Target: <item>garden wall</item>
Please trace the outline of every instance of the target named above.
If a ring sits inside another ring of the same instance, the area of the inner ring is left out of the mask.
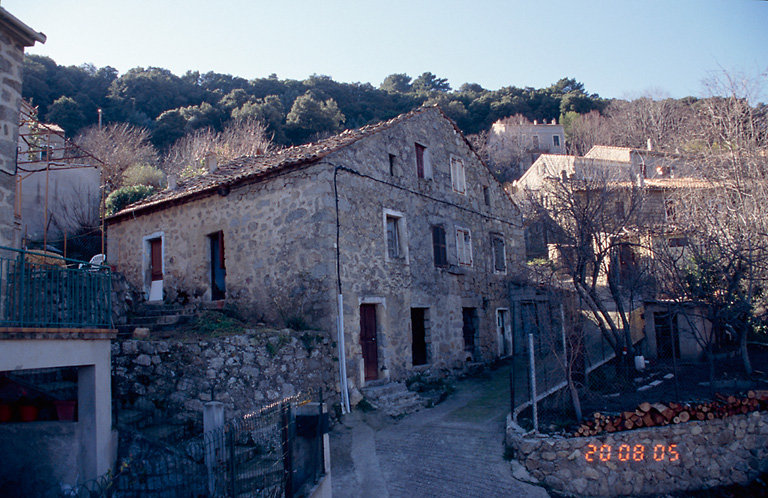
[[[581,496],[643,495],[704,488],[736,483],[746,484],[768,469],[768,412],[754,412],[705,422],[694,422],[620,432],[590,437],[571,437],[536,435],[525,435],[522,429],[508,419],[506,437],[507,446],[534,477],[559,492]]]
[[[302,392],[314,391],[314,400],[322,387],[324,399],[332,403],[338,399],[338,366],[335,344],[320,332],[283,330],[266,332],[253,329],[242,334],[199,339],[149,340],[126,340],[113,342],[112,351],[116,385],[115,396],[119,403],[118,410],[136,410],[166,417],[170,424],[187,423],[202,424],[203,403],[214,400],[224,403],[227,418],[241,415],[278,399]]]

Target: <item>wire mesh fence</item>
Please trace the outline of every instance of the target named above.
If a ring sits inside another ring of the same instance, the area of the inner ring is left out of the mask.
[[[525,346],[521,354],[516,355],[510,375],[511,407],[513,418],[519,425],[530,430],[552,431],[567,430],[577,423],[577,405],[585,418],[594,413],[613,414],[635,410],[641,403],[699,403],[714,399],[719,395],[737,395],[751,390],[768,388],[768,377],[764,371],[768,361],[768,347],[751,343],[747,351],[754,372],[747,376],[743,358],[736,344],[727,337],[716,344],[707,344],[695,336],[695,330],[685,327],[686,318],[678,315],[669,316],[663,311],[647,315],[656,322],[643,333],[633,335],[633,355],[625,349],[616,352],[595,324],[588,323],[575,331],[558,313],[550,313],[545,320],[528,320],[535,324],[524,337]]]

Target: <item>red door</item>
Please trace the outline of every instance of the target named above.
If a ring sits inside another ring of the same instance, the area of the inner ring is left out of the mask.
[[[158,281],[163,280],[162,265],[162,239],[150,239],[151,269],[151,281]]]
[[[364,364],[365,380],[373,380],[378,379],[378,356],[376,334],[376,309],[374,304],[362,304],[360,307],[360,320],[361,324],[360,329],[360,340]]]

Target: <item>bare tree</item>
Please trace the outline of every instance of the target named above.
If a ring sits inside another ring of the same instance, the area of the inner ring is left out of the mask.
[[[110,124],[102,129],[96,126],[87,129],[75,138],[75,142],[104,163],[102,171],[103,181],[111,190],[122,185],[124,172],[130,167],[136,165],[153,165],[157,163],[157,153],[149,141],[149,132],[143,128],[138,128],[126,123]]]
[[[745,78],[722,72],[706,82],[710,95],[696,104],[696,131],[689,136],[689,141],[700,154],[698,160],[699,174],[712,181],[713,188],[688,190],[680,200],[687,207],[676,214],[676,221],[689,237],[688,259],[671,276],[686,283],[678,289],[692,299],[698,299],[707,303],[716,338],[732,333],[736,335],[745,370],[748,374],[752,369],[747,349],[748,336],[765,316],[764,290],[768,281],[768,219],[765,215],[765,207],[768,203],[768,109],[756,103],[768,79],[765,73],[756,78]]]
[[[163,161],[163,169],[168,174],[183,177],[191,177],[205,173],[205,158],[214,153],[220,161],[226,161],[242,156],[254,156],[263,154],[270,151],[274,146],[265,126],[262,122],[254,118],[250,117],[234,121],[221,132],[217,133],[209,128],[196,131],[181,138],[172,146]]]
[[[639,224],[643,192],[636,183],[629,181],[626,172],[585,162],[582,167],[572,173],[546,179],[541,189],[525,193],[528,215],[543,223],[554,239],[553,247],[557,255],[557,264],[566,280],[570,282],[577,294],[586,305],[603,335],[619,358],[625,350],[631,356],[634,348],[630,332],[630,303],[627,299],[627,285],[636,285],[635,281],[621,281],[621,272],[612,266],[620,266],[622,255],[621,250],[639,245],[626,237]]]

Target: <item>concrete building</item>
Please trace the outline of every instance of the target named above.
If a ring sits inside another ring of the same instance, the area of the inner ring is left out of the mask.
[[[515,275],[524,253],[520,212],[472,149],[455,124],[436,107],[419,109],[379,124],[345,132],[327,140],[219,165],[212,163],[208,174],[185,181],[109,217],[108,261],[132,283],[145,291],[147,299],[172,301],[178,298],[235,306],[251,316],[275,320],[296,317],[326,331],[337,331],[343,381],[358,387],[376,379],[400,379],[421,368],[461,368],[468,361],[488,360],[511,353],[509,279]]]
[[[45,496],[49,493],[105,474],[113,465],[116,446],[111,424],[110,341],[115,332],[111,330],[110,279],[108,268],[97,271],[79,270],[66,261],[17,249],[19,242],[18,202],[16,197],[18,120],[21,102],[21,72],[24,47],[45,41],[45,35],[36,32],[0,7],[0,60],[2,107],[0,129],[0,422],[0,443],[5,455],[0,471],[0,496]],[[40,385],[39,379],[63,370],[73,372],[72,393],[59,399]],[[57,402],[66,402],[70,412],[76,406],[76,420],[69,414],[52,411],[51,406]]]
[[[565,154],[566,150],[563,126],[557,123],[554,119],[549,123],[535,121],[531,122],[521,115],[516,115],[499,120],[492,125],[488,140],[488,151],[491,161],[506,173],[505,181],[513,181],[520,177],[538,158],[542,154]]]
[[[20,208],[21,233],[26,240],[38,241],[59,239],[85,226],[94,226],[99,217],[100,187],[100,164],[86,152],[67,140],[62,129],[58,125],[41,123],[36,118],[36,109],[23,100],[21,114],[18,146],[17,203]]]

